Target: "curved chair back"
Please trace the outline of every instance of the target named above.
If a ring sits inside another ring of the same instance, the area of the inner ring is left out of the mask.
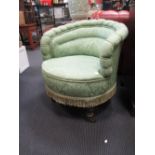
[[[117,22],[108,20],[102,20],[104,19],[100,20],[86,20],[68,24],[54,28],[50,30],[45,33],[44,34],[41,40],[41,48],[44,60],[49,59],[53,57],[60,57],[74,55],[87,55],[99,57],[107,57],[111,56],[112,52],[119,47],[116,47],[125,39],[128,33],[128,31],[125,25]],[[111,54],[108,52],[111,51]]]

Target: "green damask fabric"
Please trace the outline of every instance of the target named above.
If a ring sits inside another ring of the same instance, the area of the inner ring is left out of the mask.
[[[103,78],[101,74],[99,74],[100,64],[99,58],[93,56],[79,55],[75,55],[73,56],[69,56],[57,58],[50,59],[46,61],[44,61],[42,65],[42,69],[48,75],[54,76],[61,79],[63,76],[63,79],[74,80],[81,80],[81,81],[97,79],[101,79]]]
[[[104,93],[113,86],[116,82],[117,71],[121,46],[128,33],[128,29],[124,24],[113,21],[107,20],[86,20],[68,24],[54,28],[46,32],[43,36],[41,40],[41,48],[44,61],[42,65],[42,70],[44,79],[47,86],[54,91],[61,94],[70,96],[83,97],[90,97],[99,95]]]
[[[65,80],[54,77],[48,76],[43,70],[43,76],[46,82],[46,84],[48,87],[49,88],[57,93],[69,96],[76,97],[91,97],[96,96],[100,94],[102,94],[107,91],[110,86],[109,80],[104,79],[90,80],[81,81],[73,80]]]

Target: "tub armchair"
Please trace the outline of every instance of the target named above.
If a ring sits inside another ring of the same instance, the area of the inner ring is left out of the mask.
[[[58,103],[70,106],[85,108],[94,107],[104,103],[110,99],[115,93],[116,89],[116,85],[117,71],[121,46],[128,33],[128,29],[124,24],[113,21],[100,19],[102,20],[86,20],[68,24],[54,28],[44,33],[41,40],[41,49],[43,57],[42,69],[42,73],[45,83],[46,91],[48,96],[53,99]]]

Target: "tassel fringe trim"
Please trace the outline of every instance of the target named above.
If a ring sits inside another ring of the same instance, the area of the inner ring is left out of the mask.
[[[109,99],[113,97],[113,96],[116,92],[116,83],[113,87],[103,94],[98,96],[92,97],[78,97],[66,96],[55,92],[46,86],[47,95],[51,98],[55,100],[57,102],[64,105],[72,106],[76,107],[85,108],[94,107],[102,104],[109,100]]]

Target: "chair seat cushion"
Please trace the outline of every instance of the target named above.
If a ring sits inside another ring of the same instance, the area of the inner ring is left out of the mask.
[[[76,55],[74,56],[70,56],[55,58],[47,60],[43,62],[42,67],[43,72],[49,76],[53,76],[62,79],[66,79],[75,81],[78,80],[83,81],[88,80],[101,79],[103,78],[101,74],[99,74],[98,70],[100,69],[100,65],[99,58],[92,56],[80,55]]]
[[[92,56],[80,55],[76,55],[74,56],[70,56],[55,58],[50,59],[43,62],[42,67],[43,78],[44,78],[47,89],[53,91],[56,93],[67,96],[78,97],[92,97],[100,95],[106,92],[111,84],[110,82],[109,84],[109,79],[105,79],[102,75],[99,74],[98,70],[100,69],[99,58]]]

